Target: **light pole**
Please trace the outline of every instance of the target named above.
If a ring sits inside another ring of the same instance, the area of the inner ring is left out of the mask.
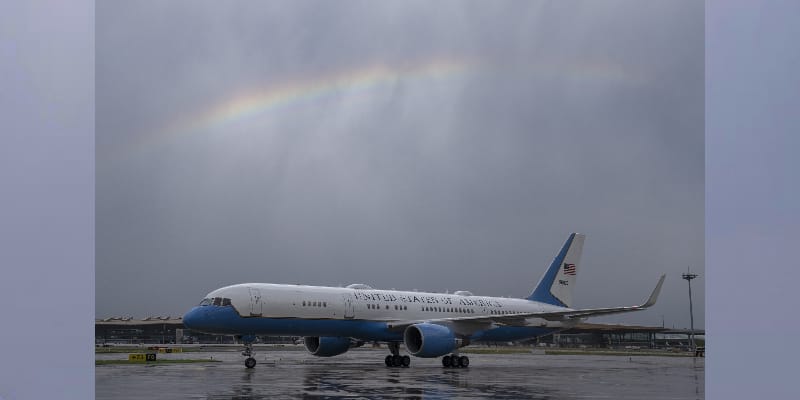
[[[693,352],[696,351],[696,347],[694,339],[693,314],[692,302],[691,285],[691,280],[696,278],[699,275],[691,273],[687,265],[687,273],[682,274],[682,278],[688,281],[689,287],[690,312],[690,321],[691,325],[690,332],[689,336],[691,345],[691,349]]]

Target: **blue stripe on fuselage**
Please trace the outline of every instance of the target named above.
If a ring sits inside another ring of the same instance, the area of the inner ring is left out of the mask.
[[[185,314],[183,321],[186,328],[202,332],[217,334],[250,335],[332,336],[349,337],[369,341],[403,341],[403,331],[389,331],[387,322],[365,320],[280,318],[258,317],[241,317],[231,306],[197,306]],[[470,338],[473,341],[513,341],[545,335],[554,332],[553,328],[529,327],[499,327],[494,329],[475,332]]]
[[[188,328],[196,331],[219,334],[256,335],[328,336],[351,337],[364,340],[395,341],[402,340],[402,332],[389,331],[386,323],[378,321],[339,319],[311,319],[293,318],[241,317],[232,307],[210,306],[198,306],[189,311],[184,317],[184,325]]]

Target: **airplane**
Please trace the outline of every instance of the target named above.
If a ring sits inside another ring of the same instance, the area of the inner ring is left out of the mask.
[[[615,314],[643,310],[655,304],[665,278],[661,277],[648,299],[640,305],[608,308],[572,309],[572,294],[578,272],[585,235],[572,232],[529,296],[520,299],[499,297],[476,296],[466,290],[448,294],[374,289],[365,284],[353,284],[343,288],[286,284],[246,283],[223,287],[210,292],[202,301],[183,316],[183,325],[190,330],[214,334],[234,335],[244,343],[245,368],[254,368],[253,343],[258,335],[302,336],[306,348],[313,356],[328,357],[342,354],[367,342],[387,343],[390,354],[383,359],[387,367],[409,367],[412,359],[407,355],[400,355],[400,343],[413,356],[425,358],[442,357],[442,367],[464,368],[469,366],[469,357],[459,354],[459,349],[472,343],[514,341],[534,338],[567,329],[591,316]]]

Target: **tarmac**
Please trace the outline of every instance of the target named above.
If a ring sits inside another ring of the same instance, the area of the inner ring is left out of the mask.
[[[212,359],[220,361],[183,364],[100,365],[95,367],[95,395],[97,399],[241,399],[322,398],[376,399],[381,398],[429,399],[473,398],[542,399],[704,399],[704,359],[685,357],[516,354],[468,354],[471,362],[468,369],[443,369],[440,358],[424,359],[412,357],[411,368],[386,368],[383,358],[388,352],[376,349],[355,349],[342,355],[329,358],[318,358],[304,352],[279,350],[263,351],[256,354],[258,365],[253,369],[246,369],[243,364],[244,358],[236,351],[158,354],[159,359]],[[127,354],[97,354],[96,359],[127,359]]]

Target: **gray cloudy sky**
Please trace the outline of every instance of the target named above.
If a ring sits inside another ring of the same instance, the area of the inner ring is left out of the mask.
[[[651,310],[604,320],[636,323],[688,326],[687,284],[679,278],[688,265],[702,275],[694,284],[696,326],[704,327],[704,4],[698,1],[472,2],[150,2],[98,1],[96,19],[96,315],[180,315],[216,287],[248,281],[334,285],[364,282],[375,287],[440,291],[466,289],[482,295],[526,296],[571,231],[588,234],[575,298],[578,307],[629,305],[644,300],[661,273],[669,274],[659,303]]]

